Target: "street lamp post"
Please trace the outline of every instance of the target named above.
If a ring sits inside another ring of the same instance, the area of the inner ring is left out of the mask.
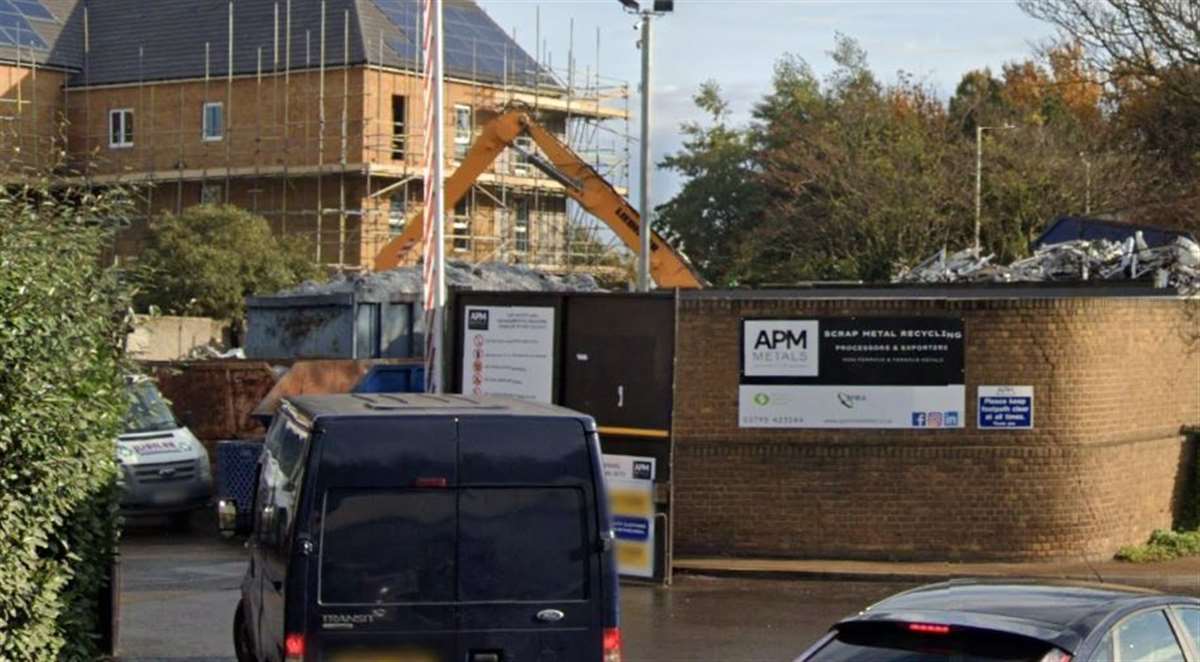
[[[1090,215],[1091,199],[1091,163],[1086,154],[1081,152],[1080,157],[1085,167],[1085,215]]]
[[[981,235],[982,185],[982,142],[983,132],[987,130],[1006,130],[1016,128],[1010,124],[1005,124],[1000,126],[976,126],[976,166],[975,189],[975,214],[974,237],[974,252],[977,257],[981,255]]]
[[[650,271],[650,259],[652,210],[650,199],[650,175],[652,167],[651,140],[651,127],[652,17],[662,15],[673,10],[673,0],[654,0],[652,10],[642,10],[639,0],[619,0],[626,10],[641,15],[639,44],[642,52],[641,65],[641,133],[640,156],[640,196],[639,203],[641,222],[639,237],[640,245],[638,264],[638,291],[649,292],[653,287]]]

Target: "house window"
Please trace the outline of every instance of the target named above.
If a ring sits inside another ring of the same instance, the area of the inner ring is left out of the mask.
[[[472,107],[465,105],[457,105],[454,107],[455,117],[454,150],[455,158],[458,160],[464,159],[469,150],[473,131],[472,126]]]
[[[110,139],[109,144],[110,148],[127,148],[133,146],[133,109],[116,109],[109,112],[109,133]]]
[[[224,203],[224,188],[222,184],[218,183],[203,183],[200,189],[200,203],[208,205],[217,205]]]
[[[526,253],[529,249],[529,223],[530,219],[528,199],[521,199],[515,204],[516,212],[514,227],[514,250],[517,252]]]
[[[209,102],[204,104],[203,109],[203,140],[208,141],[219,141],[223,139],[224,135],[224,127],[223,102]]]
[[[401,95],[392,95],[392,139],[391,148],[393,160],[403,160],[406,156],[407,118],[407,108],[406,97]]]
[[[468,197],[464,197],[454,208],[452,216],[453,227],[452,238],[452,245],[455,252],[466,252],[470,250],[471,246],[470,206]]]
[[[403,195],[393,195],[390,199],[388,217],[389,235],[392,237],[402,234],[406,226],[407,204]]]
[[[515,158],[513,162],[512,169],[514,174],[525,175],[529,173],[530,169],[530,161],[528,155],[532,153],[534,148],[532,139],[528,136],[521,136],[514,139],[514,144],[518,149],[514,150],[515,154]]]

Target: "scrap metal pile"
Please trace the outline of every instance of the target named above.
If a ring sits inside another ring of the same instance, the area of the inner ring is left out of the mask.
[[[520,291],[587,292],[603,291],[593,276],[584,272],[561,275],[551,274],[527,267],[493,262],[474,264],[450,260],[446,264],[446,279],[448,288],[473,291]],[[329,281],[304,283],[278,293],[274,296],[304,296],[354,292],[368,300],[387,300],[390,295],[401,293],[421,293],[423,280],[421,266],[408,266],[385,271],[365,274],[337,275]]]
[[[1186,295],[1200,294],[1200,244],[1182,236],[1172,243],[1156,247],[1148,247],[1140,231],[1123,242],[1104,240],[1076,240],[1042,246],[1031,256],[1006,265],[992,264],[993,256],[980,256],[970,249],[948,254],[945,249],[911,268],[903,267],[892,280],[897,283],[979,283],[1094,281],[1123,281],[1153,279],[1155,287],[1171,287]]]

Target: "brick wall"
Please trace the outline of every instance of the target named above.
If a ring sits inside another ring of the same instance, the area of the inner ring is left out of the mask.
[[[65,77],[61,72],[0,64],[0,174],[27,173],[28,170],[43,171],[59,165],[55,152],[62,146],[61,134],[64,128],[62,110],[63,98],[61,87]]]
[[[1143,541],[1153,529],[1172,526],[1188,474],[1191,450],[1180,431],[1183,425],[1200,423],[1200,344],[1189,338],[1200,333],[1197,314],[1178,300],[1119,298],[972,300],[732,300],[707,294],[684,297],[679,306],[674,460],[676,553],[879,559],[1024,560],[1106,557],[1122,545]],[[751,316],[852,316],[962,316],[966,335],[967,426],[957,430],[787,430],[739,429],[737,423],[740,319]],[[975,430],[975,392],[979,384],[1027,384],[1035,386],[1035,430],[1003,432]]]

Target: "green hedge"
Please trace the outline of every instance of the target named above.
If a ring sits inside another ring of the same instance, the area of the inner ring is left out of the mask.
[[[117,530],[115,510],[115,441],[126,405],[122,387],[120,341],[124,331],[125,296],[114,272],[101,266],[101,256],[111,234],[105,226],[127,210],[119,193],[94,195],[40,185],[0,191],[0,660],[85,660],[97,657],[97,600],[114,553]]]

